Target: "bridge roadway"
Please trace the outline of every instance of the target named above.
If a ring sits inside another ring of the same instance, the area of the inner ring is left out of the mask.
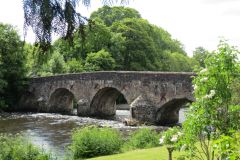
[[[29,84],[22,96],[16,109],[23,111],[50,112],[67,114],[72,112],[74,103],[77,107],[77,112],[79,116],[107,118],[114,116],[116,112],[116,99],[122,94],[130,106],[131,116],[139,121],[164,125],[178,122],[178,118],[179,110],[185,103],[194,101],[192,93],[193,90],[191,80],[195,73],[179,72],[148,72],[126,71],[106,71],[102,72],[95,72],[59,75],[46,77],[33,78],[29,80]]]

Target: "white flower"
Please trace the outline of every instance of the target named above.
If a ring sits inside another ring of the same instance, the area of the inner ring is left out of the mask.
[[[212,95],[208,95],[208,96],[210,100],[213,96]]]
[[[212,97],[216,94],[215,90],[210,90],[210,94]]]
[[[204,68],[204,69],[199,72],[201,73],[203,73],[207,72],[207,68]]]
[[[159,144],[163,144],[164,143],[164,139],[162,138],[159,139]]]
[[[216,93],[215,90],[210,90],[210,94],[205,95],[203,98],[207,99],[211,99],[215,94]]]
[[[205,77],[201,79],[200,82],[205,82],[209,79],[206,77]]]
[[[165,136],[163,136],[163,137],[159,139],[159,144],[163,144],[164,142]]]
[[[182,136],[184,134],[181,132],[177,132],[178,136]]]
[[[180,151],[185,151],[187,147],[187,145],[185,143],[183,146],[182,144]]]
[[[178,138],[178,135],[173,135],[170,141],[173,142],[177,142]]]
[[[218,148],[218,145],[216,144],[213,145],[214,148]]]
[[[194,90],[195,90],[199,87],[196,85],[197,84],[193,85]]]
[[[206,95],[202,98],[206,99],[210,99],[211,97],[211,96],[207,94],[208,95]]]

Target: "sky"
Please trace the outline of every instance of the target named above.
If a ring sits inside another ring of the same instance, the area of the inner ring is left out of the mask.
[[[160,27],[166,30],[171,34],[173,38],[179,40],[184,46],[187,53],[191,56],[196,47],[202,46],[210,51],[215,50],[220,39],[222,37],[228,40],[231,45],[240,46],[240,0],[130,0],[129,4],[124,6],[133,8],[139,11],[142,17],[151,23]],[[24,21],[22,5],[22,0],[0,0],[0,22],[11,24],[16,27],[21,35],[23,35],[23,23]],[[100,0],[92,0],[91,6],[87,8],[80,5],[79,10],[82,15],[88,17],[94,11],[101,7],[102,5]],[[26,40],[29,42],[34,42],[34,34],[29,31]]]

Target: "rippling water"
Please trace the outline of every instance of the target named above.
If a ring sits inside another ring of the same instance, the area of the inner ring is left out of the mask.
[[[129,111],[118,110],[116,119],[119,121],[109,120],[104,120],[74,116],[62,115],[58,114],[42,113],[18,113],[4,114],[0,115],[0,133],[10,133],[12,134],[21,133],[31,140],[31,142],[39,146],[48,151],[52,151],[59,159],[63,159],[64,152],[66,147],[67,147],[71,140],[70,136],[73,129],[84,125],[93,124],[101,126],[108,126],[122,130],[129,131],[135,127],[128,127],[124,125],[121,121],[122,118],[129,117]],[[180,112],[180,121],[182,121],[183,112]]]
[[[0,115],[0,133],[8,133],[15,134],[20,132],[28,137],[33,143],[38,145],[44,149],[53,151],[58,158],[62,158],[64,154],[65,147],[70,143],[70,139],[71,131],[75,128],[85,125],[93,124],[101,126],[110,126],[114,128],[128,128],[122,122],[118,121],[108,120],[104,120],[74,116],[62,115],[58,114],[42,113],[13,113],[9,114]],[[128,117],[130,111],[118,111],[118,119],[121,119],[121,117]]]

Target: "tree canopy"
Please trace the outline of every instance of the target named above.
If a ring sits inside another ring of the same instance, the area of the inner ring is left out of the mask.
[[[82,16],[80,12],[77,11],[77,7],[81,0],[23,0],[23,4],[25,23],[24,21],[25,30],[26,32],[28,27],[31,27],[36,36],[36,40],[40,45],[43,50],[44,51],[48,49],[52,40],[52,34],[59,34],[72,42],[73,35],[77,30],[82,36],[84,31],[84,27],[86,22],[91,23],[86,17]],[[119,2],[122,4],[127,2],[127,0],[102,0],[102,4],[112,4],[115,2]],[[82,0],[82,5],[86,6],[90,6],[92,0]]]
[[[201,47],[197,47],[195,50],[194,52],[193,50],[193,59],[194,59],[199,62],[199,63],[201,67],[205,67],[205,63],[204,62],[205,60],[209,55],[210,54],[209,51],[208,52],[205,48]]]
[[[74,34],[73,46],[69,46],[64,39],[60,39],[55,42],[53,46],[59,53],[63,54],[65,61],[67,61],[73,58],[78,61],[79,61],[85,66],[87,56],[91,53],[96,53],[103,49],[110,54],[115,61],[115,65],[114,70],[141,70],[164,71],[192,71],[194,65],[199,63],[187,56],[183,46],[178,40],[173,39],[167,31],[157,26],[151,24],[146,20],[142,19],[139,13],[133,9],[125,7],[112,7],[104,6],[91,14],[91,19],[94,23],[90,28],[85,26],[85,33],[86,35],[84,40],[78,33]]]
[[[60,38],[55,41],[51,50],[49,56],[42,56],[38,48],[35,49],[35,59],[39,56],[38,60],[32,60],[33,64],[32,69],[33,73],[29,74],[35,76],[44,75],[73,72],[79,72],[99,70],[128,70],[141,71],[145,70],[154,71],[192,71],[194,66],[199,64],[197,61],[187,56],[183,46],[180,41],[172,38],[170,33],[158,26],[151,24],[146,20],[142,18],[138,11],[134,9],[126,7],[114,7],[104,6],[91,14],[90,18],[93,23],[88,23],[84,25],[84,32],[86,36],[82,37],[77,29],[73,34],[72,45],[64,38]],[[47,59],[40,63],[36,61],[40,61],[43,57]],[[55,63],[50,59],[58,57]],[[106,62],[96,62],[101,60]],[[55,65],[55,69],[51,68]],[[58,65],[59,69],[56,68]],[[108,66],[103,66],[104,64]]]
[[[125,7],[114,7],[104,6],[91,14],[90,19],[96,19],[98,18],[102,20],[107,27],[111,26],[114,22],[124,20],[122,19],[129,18],[141,18],[141,17],[140,13],[136,10],[131,8]]]
[[[9,106],[16,103],[17,98],[20,90],[23,83],[23,79],[25,76],[26,71],[25,69],[26,57],[23,52],[22,43],[20,39],[20,37],[14,28],[10,25],[8,25],[0,23],[0,78],[0,108],[4,106]]]

